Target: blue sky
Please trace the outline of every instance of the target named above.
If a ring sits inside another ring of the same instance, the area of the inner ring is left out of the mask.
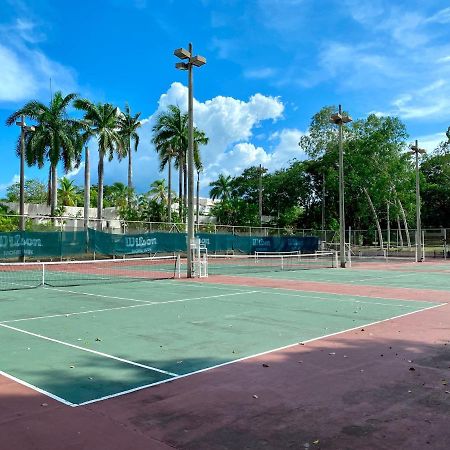
[[[195,71],[195,122],[210,137],[210,144],[202,150],[205,169],[202,193],[207,194],[206,184],[221,172],[234,175],[246,167],[261,163],[272,170],[286,165],[290,159],[304,157],[296,143],[306,131],[312,115],[325,105],[342,103],[354,118],[361,118],[372,112],[397,115],[406,123],[411,139],[419,139],[422,146],[431,151],[442,138],[450,122],[450,9],[447,1],[319,0],[116,0],[68,2],[43,0],[0,0],[0,120],[2,124],[10,113],[32,98],[50,101],[50,77],[53,90],[78,93],[95,101],[108,101],[122,108],[127,101],[133,110],[142,112],[141,146],[135,157],[135,183],[138,191],[145,191],[154,179],[159,178],[157,158],[150,142],[152,125],[156,114],[173,102],[185,109],[187,99],[186,72],[175,71],[173,49],[193,43],[195,52],[207,57],[207,65]],[[18,128],[0,125],[0,150],[3,162],[0,174],[0,196],[18,173],[18,160],[14,154]],[[126,164],[114,161],[106,166],[105,182],[126,181]],[[46,172],[27,167],[27,178],[46,179]],[[82,184],[82,171],[69,174],[78,183]],[[92,167],[92,180],[96,182],[96,169]]]

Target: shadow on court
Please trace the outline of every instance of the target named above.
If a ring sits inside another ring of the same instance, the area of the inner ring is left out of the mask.
[[[450,306],[382,323],[229,365],[116,398],[75,408],[68,407],[4,378],[0,378],[0,449],[126,449],[308,449],[425,449],[443,450],[450,448],[450,429],[447,424],[450,413],[450,343],[449,330]],[[76,365],[70,372],[37,370],[39,377],[55,391],[70,389],[78,378]],[[142,383],[142,375],[131,371],[127,376],[126,385]],[[78,365],[107,364],[102,360],[92,361],[89,355],[81,355]],[[125,380],[105,378],[100,380],[86,380],[86,385],[98,381],[104,384],[119,383]],[[211,361],[190,361],[194,365],[211,365]],[[161,365],[175,366],[177,361],[160,361]]]

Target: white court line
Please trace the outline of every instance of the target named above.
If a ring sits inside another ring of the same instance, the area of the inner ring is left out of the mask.
[[[101,356],[135,366],[149,370],[159,372],[167,375],[174,376],[179,376],[177,374],[153,367],[142,364],[132,361],[128,360],[105,353],[75,345],[70,343],[52,338],[42,335],[18,328],[8,325],[4,324],[0,324],[0,327],[6,328],[15,331],[19,332],[39,338],[45,340],[63,345],[97,355]]]
[[[293,292],[302,292],[306,295],[308,293],[312,293],[325,294],[321,291],[311,290],[303,290],[293,289],[281,287],[259,286],[250,285],[246,284],[240,284],[241,287],[257,287],[265,289],[278,290]],[[359,294],[353,294],[330,292],[329,295],[334,296],[359,297],[364,298],[371,298],[383,300],[393,300],[397,301],[402,299],[387,297],[373,297],[365,295]],[[435,303],[435,302],[424,300],[407,299],[406,302]],[[280,279],[275,277],[275,279],[282,281],[307,282],[310,280]],[[215,283],[195,282],[196,284],[207,285],[212,285],[219,284],[223,286],[228,286],[224,283]],[[242,277],[233,275],[228,277],[236,277],[238,280]],[[410,288],[403,288],[406,289],[412,289]],[[315,283],[318,281],[312,281]],[[446,302],[442,303],[446,305]]]
[[[78,405],[68,401],[58,396],[29,383],[25,381],[15,377],[1,370],[0,371],[0,375],[1,375],[11,380],[27,387],[47,396],[53,399],[69,406],[75,407],[78,406]]]
[[[148,302],[135,305],[131,305],[118,307],[98,309],[97,310],[81,311],[70,313],[64,313],[56,314],[45,316],[38,316],[26,318],[14,319],[3,321],[0,322],[0,325],[3,324],[21,322],[31,320],[35,320],[52,318],[63,317],[67,317],[86,314],[111,311],[141,307],[162,305],[167,304],[191,301],[196,300],[205,300],[239,295],[248,294],[258,293],[261,291],[242,291],[240,292],[231,293],[225,294],[219,294],[211,296],[206,296],[190,298],[171,300],[160,302]]]
[[[47,289],[62,292],[76,294],[88,296],[92,296],[96,297],[113,299],[118,300],[123,300],[137,302],[144,303],[148,303],[148,301],[136,299],[125,297],[121,297],[113,296],[98,294],[82,292],[74,291],[70,290],[51,287],[45,286],[43,286],[43,289]]]
[[[171,382],[197,374],[239,362],[265,355],[274,352],[283,350],[297,346],[300,343],[296,342],[296,343],[280,347],[255,354],[230,361],[185,374],[176,376],[176,377],[142,386],[95,399],[80,403],[73,406],[82,406],[117,397],[121,396],[144,389],[154,386]],[[338,335],[365,327],[364,328],[374,325],[392,320],[401,318],[430,309],[441,307],[446,304],[440,304],[421,309],[419,310],[406,313],[366,324],[362,324],[348,329],[306,340],[300,342],[304,343],[308,343]]]
[[[402,304],[394,304],[378,302],[363,301],[355,299],[356,300],[348,299],[349,300],[343,299],[332,299],[324,297],[317,296],[313,296],[305,297],[300,295],[284,293],[276,293],[276,295],[290,296],[294,297],[298,297],[308,299],[308,298],[334,302],[352,303],[359,304],[378,305],[390,307],[414,308],[418,307],[417,306]],[[422,303],[426,303],[435,304],[435,302],[423,301],[419,301]],[[267,294],[272,294],[269,292],[261,292]]]

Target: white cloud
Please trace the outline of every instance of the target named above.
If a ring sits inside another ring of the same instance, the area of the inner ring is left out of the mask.
[[[450,118],[450,85],[446,80],[438,79],[420,88],[404,92],[394,99],[391,103],[393,109],[382,112],[374,112],[378,115],[393,115],[401,117],[403,119],[443,119]]]
[[[0,46],[0,96],[0,102],[18,102],[42,95],[49,98],[49,82],[50,78],[55,89],[62,90],[66,92],[76,90],[77,83],[74,71],[70,68],[50,59],[41,50],[29,46],[43,39],[31,21],[24,19],[19,19],[12,25],[0,25],[0,38],[2,42]]]
[[[6,193],[6,189],[11,185],[20,181],[20,177],[19,174],[15,174],[9,182],[0,184],[0,195],[4,196]]]
[[[254,130],[264,126],[265,121],[276,121],[282,118],[284,106],[279,98],[267,96],[257,93],[245,101],[230,97],[218,96],[204,102],[194,101],[195,125],[204,130],[209,139],[208,145],[201,148],[202,160],[205,168],[202,177],[202,189],[204,196],[208,191],[208,183],[222,173],[236,175],[246,168],[260,163],[273,170],[285,165],[293,158],[301,158],[298,142],[301,132],[294,129],[284,129],[272,135],[269,149],[254,145],[251,141],[254,137]],[[140,146],[137,153],[133,153],[133,179],[138,191],[148,190],[150,183],[158,178],[167,177],[167,169],[162,175],[159,171],[159,162],[151,142],[152,128],[157,114],[164,110],[171,104],[179,105],[182,110],[187,110],[187,88],[179,83],[173,83],[165,94],[161,94],[157,110],[145,120],[140,130]],[[126,160],[120,163],[115,159],[112,163],[105,162],[105,183],[111,183],[116,181],[127,182],[127,167]],[[96,168],[98,157],[96,144],[92,142],[88,145],[91,150],[91,180],[96,183]],[[177,187],[177,172],[173,170],[173,189]],[[78,183],[83,183],[82,173],[78,173],[75,178]]]
[[[272,68],[267,67],[265,68],[253,69],[245,70],[243,74],[245,78],[254,79],[265,79],[273,77],[276,73],[276,70]]]
[[[440,143],[447,140],[447,138],[445,132],[438,132],[440,133],[436,133],[428,135],[420,136],[417,138],[419,145],[420,148],[424,148],[427,152],[428,153],[430,153],[436,149]]]
[[[66,174],[65,173],[65,177],[69,178],[76,177],[82,170],[83,169],[84,171],[85,163],[83,162],[82,161],[78,167],[73,169]]]
[[[450,23],[450,6],[439,11],[427,19],[427,22],[433,23],[446,24]]]

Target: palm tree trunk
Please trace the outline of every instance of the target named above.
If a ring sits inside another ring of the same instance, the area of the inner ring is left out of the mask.
[[[55,165],[51,165],[51,217],[55,217],[57,202],[57,170],[56,163]]]
[[[172,181],[171,176],[172,178],[171,162],[171,158],[169,158],[168,163],[168,222],[171,223],[171,205],[172,201],[171,194],[171,185]]]
[[[377,214],[372,201],[368,192],[366,188],[364,186],[363,190],[366,196],[371,209],[375,220],[379,238],[380,247],[382,250],[384,246],[382,233],[381,228]]]
[[[179,219],[180,223],[182,221],[183,209],[182,205],[183,201],[183,187],[182,189],[183,183],[183,162],[181,159],[179,162]]]
[[[89,218],[90,196],[90,171],[89,150],[87,146],[85,148],[85,162],[84,185],[84,227],[87,232],[89,225]]]
[[[128,201],[128,205],[130,205],[131,201],[132,181],[132,156],[131,147],[131,143],[129,140],[128,145],[128,193],[127,197]]]
[[[101,223],[103,208],[103,189],[104,167],[104,156],[101,152],[99,156],[98,169],[98,188],[97,211],[97,216],[98,222],[97,227],[100,231],[102,228],[102,223]]]
[[[188,162],[184,161],[183,168],[183,220],[184,222],[186,218],[187,204],[187,163]]]
[[[52,169],[50,165],[48,174],[47,193],[47,206],[51,206],[51,187],[52,173]]]
[[[196,219],[198,230],[199,228],[199,199],[200,181],[200,172],[198,169],[197,173],[197,177],[196,196]]]

